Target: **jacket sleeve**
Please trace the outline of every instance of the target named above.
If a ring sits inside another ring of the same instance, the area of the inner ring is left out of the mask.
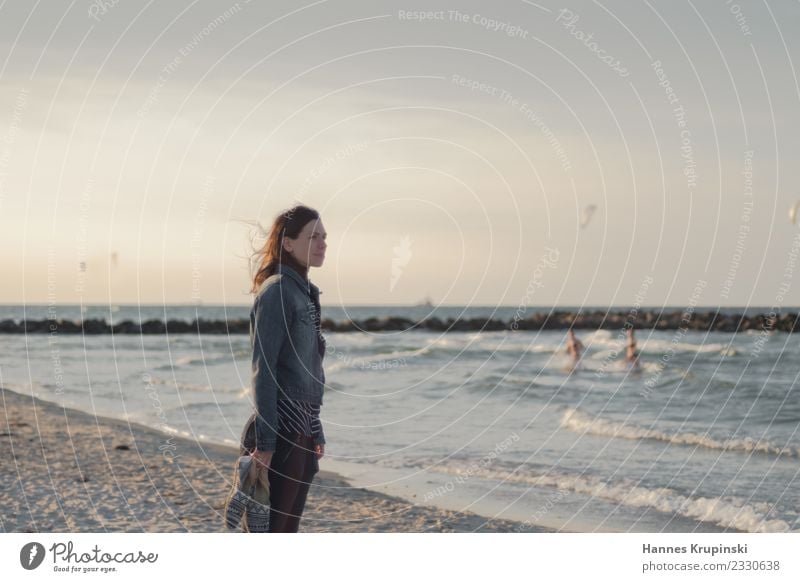
[[[276,447],[277,435],[277,403],[279,386],[277,380],[277,364],[281,349],[288,337],[288,330],[291,323],[292,314],[284,306],[281,284],[272,284],[256,300],[254,307],[253,327],[252,384],[256,411],[255,426],[255,441],[257,450],[274,451]]]

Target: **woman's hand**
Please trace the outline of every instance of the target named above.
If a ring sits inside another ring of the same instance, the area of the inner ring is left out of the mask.
[[[319,444],[315,445],[314,449],[317,455],[317,460],[321,459],[324,455],[324,444]]]
[[[256,462],[260,464],[267,469],[269,468],[274,451],[263,451],[255,450],[251,452],[251,455]]]

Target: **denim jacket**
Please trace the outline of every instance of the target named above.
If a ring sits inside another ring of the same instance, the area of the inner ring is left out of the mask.
[[[254,391],[255,412],[253,416],[255,445],[258,450],[274,451],[277,443],[277,399],[294,399],[322,405],[325,379],[322,363],[326,344],[319,327],[320,308],[318,287],[303,278],[297,271],[285,264],[280,264],[276,273],[265,280],[256,295],[250,315],[250,334],[253,351],[251,383]],[[326,442],[321,434],[315,443]]]

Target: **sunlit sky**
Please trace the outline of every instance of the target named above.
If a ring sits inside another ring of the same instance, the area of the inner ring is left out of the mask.
[[[800,305],[800,272],[793,278],[792,245],[799,227],[790,222],[787,211],[800,197],[800,90],[795,69],[800,65],[800,2],[652,1],[632,2],[312,2],[71,2],[10,0],[0,7],[0,198],[3,284],[1,303],[248,303],[248,231],[297,201],[320,209],[330,243],[325,265],[310,276],[323,291],[323,304],[414,304],[426,298],[447,305],[699,305]]]

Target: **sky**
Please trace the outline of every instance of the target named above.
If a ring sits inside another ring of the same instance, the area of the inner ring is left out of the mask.
[[[328,237],[327,262],[310,276],[323,291],[323,305],[416,304],[428,296],[434,304],[532,306],[800,306],[800,273],[795,274],[799,232],[788,211],[800,198],[800,86],[800,3],[719,1],[497,2],[188,2],[8,0],[0,4],[0,236],[3,278],[0,303],[249,303],[249,255],[259,242],[257,224],[267,227],[276,214],[299,201],[319,209]]]

